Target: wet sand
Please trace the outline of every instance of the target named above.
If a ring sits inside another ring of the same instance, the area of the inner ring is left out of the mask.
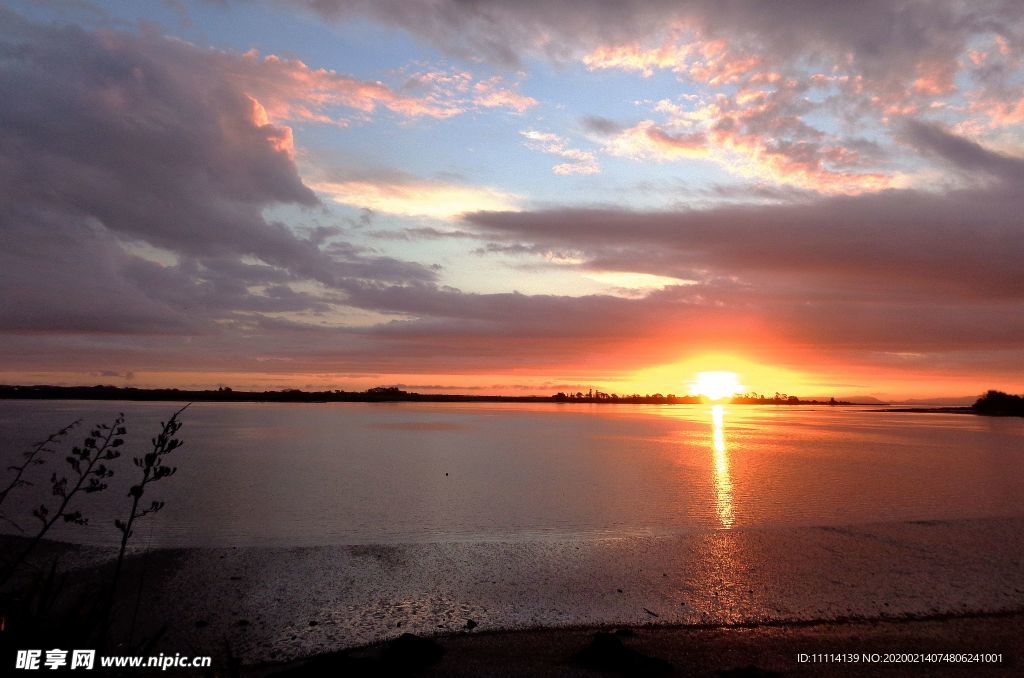
[[[888,629],[923,628],[922,637],[957,642],[934,648],[941,651],[990,650],[961,644],[960,626],[1018,629],[1024,598],[1024,518],[872,524],[822,528],[735,529],[616,539],[277,548],[171,549],[138,553],[131,560],[127,582],[143,576],[142,607],[134,631],[136,638],[168,624],[161,651],[221,654],[227,642],[246,665],[280,663],[392,639],[404,633],[447,637],[453,654],[481,652],[485,662],[488,650],[519,642],[562,652],[590,635],[589,627],[642,627],[638,642],[648,639],[671,661],[692,638],[707,644],[709,653],[723,652],[732,643],[755,658],[759,642],[781,643],[780,657],[817,634],[825,641],[846,639],[851,650],[862,630],[874,628],[879,648]],[[109,553],[101,548],[66,548],[65,567],[95,573]],[[498,634],[492,632],[539,628],[561,630]],[[889,650],[910,650],[897,641]],[[873,626],[877,619],[897,624]]]
[[[713,531],[666,538],[624,538],[619,540],[327,547],[302,549],[240,549],[162,552],[165,570],[156,593],[171,618],[207,622],[201,633],[187,632],[181,643],[200,644],[209,636],[228,635],[241,656],[252,662],[290,658],[365,644],[408,632],[425,635],[459,631],[472,619],[477,630],[617,624],[724,624],[985,613],[1024,609],[1024,519],[942,523],[885,524],[839,528]]]

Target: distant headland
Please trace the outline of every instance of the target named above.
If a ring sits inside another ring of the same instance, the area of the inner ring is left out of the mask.
[[[880,412],[925,413],[974,414],[988,416],[1013,416],[1024,417],[1024,396],[1014,395],[995,390],[989,390],[984,395],[977,399],[973,405],[964,407],[925,407],[895,408],[874,410]]]

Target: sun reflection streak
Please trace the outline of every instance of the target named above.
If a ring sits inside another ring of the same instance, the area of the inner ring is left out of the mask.
[[[717,514],[722,527],[729,528],[733,525],[734,520],[733,503],[733,490],[725,441],[724,422],[724,405],[715,405],[711,407],[712,421],[712,444],[714,456],[715,472],[716,502]]]

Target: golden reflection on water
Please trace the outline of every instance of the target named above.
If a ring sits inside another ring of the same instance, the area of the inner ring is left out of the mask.
[[[722,527],[729,528],[733,525],[734,520],[733,499],[733,490],[729,466],[729,460],[725,442],[724,419],[725,410],[723,405],[714,405],[711,410],[712,418],[712,445],[714,457],[714,465],[716,496],[716,511]]]

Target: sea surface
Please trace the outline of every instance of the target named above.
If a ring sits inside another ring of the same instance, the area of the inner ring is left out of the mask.
[[[133,542],[140,546],[307,546],[551,541],[677,536],[689,533],[746,528],[816,527],[1024,516],[1024,419],[951,414],[875,412],[851,407],[469,403],[322,404],[194,403],[182,414],[181,446],[169,459],[178,473],[149,487],[145,499],[165,501],[164,510],[143,520]],[[126,457],[144,454],[161,424],[179,405],[168,403],[74,401],[0,401],[0,452],[4,469],[32,444],[77,418],[85,420],[28,478],[36,484],[13,492],[0,511],[32,533],[31,507],[54,502],[48,481],[53,470],[69,471],[63,459],[96,422],[109,422],[119,410],[127,416]],[[74,506],[90,520],[87,526],[61,526],[52,537],[85,544],[112,544],[118,537],[112,522],[128,510],[127,488],[139,472],[128,459],[119,459],[107,491],[82,496]]]
[[[164,634],[160,651],[218,652],[226,643],[248,663],[301,657],[412,633],[465,633],[501,629],[570,625],[657,624],[721,625],[1014,614],[1024,612],[1024,421],[951,414],[889,413],[842,407],[538,404],[195,404],[183,412],[182,447],[168,459],[179,471],[149,487],[144,501],[165,500],[165,509],[140,521],[132,542],[144,612],[131,627],[144,637]],[[17,461],[22,450],[70,421],[103,422],[123,410],[127,417],[126,457],[146,453],[150,439],[177,406],[169,403],[0,401],[0,430],[5,466]],[[122,457],[109,487],[76,503],[90,524],[61,526],[50,536],[84,545],[46,544],[36,558],[71,569],[104,563],[115,554],[113,519],[127,512],[127,490],[139,470]],[[32,534],[31,507],[54,502],[48,478],[90,426],[63,442],[0,509]]]

